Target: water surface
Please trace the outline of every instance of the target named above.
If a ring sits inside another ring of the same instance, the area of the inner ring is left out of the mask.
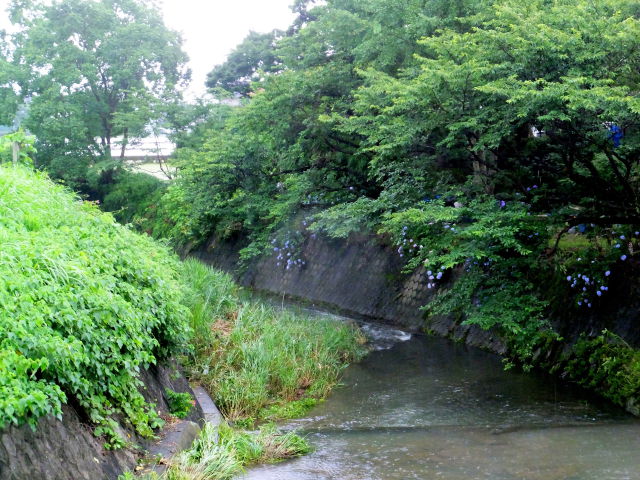
[[[548,376],[504,371],[501,361],[495,356],[442,339],[411,336],[397,330],[366,325],[365,330],[373,339],[375,350],[359,364],[350,366],[345,373],[344,384],[305,418],[293,421],[285,427],[301,429],[315,449],[313,454],[284,463],[256,467],[247,472],[242,479],[315,480],[330,479],[353,480],[375,479],[518,480],[605,480],[640,479],[640,422],[620,409],[588,397],[585,392],[565,385]]]

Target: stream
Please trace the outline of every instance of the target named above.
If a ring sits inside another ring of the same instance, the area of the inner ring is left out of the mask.
[[[582,390],[564,384],[553,377],[504,370],[500,359],[493,355],[439,338],[414,336],[386,327],[362,324],[374,349],[361,363],[349,366],[343,378],[344,386],[336,389],[328,399],[310,411],[307,417],[289,422],[283,427],[300,430],[316,450],[307,456],[275,465],[262,465],[251,469],[242,476],[242,480],[347,480],[430,479],[461,480],[615,480],[640,479],[640,421],[619,408],[593,398]]]

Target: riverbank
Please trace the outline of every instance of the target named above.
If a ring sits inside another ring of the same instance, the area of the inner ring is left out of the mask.
[[[295,247],[296,258],[302,260],[288,269],[280,263],[278,251],[272,251],[241,266],[239,251],[246,245],[242,238],[222,242],[214,238],[190,254],[206,262],[233,273],[240,284],[256,290],[300,300],[357,318],[382,322],[415,332],[425,332],[497,353],[510,363],[520,365],[517,346],[507,332],[494,328],[485,330],[478,325],[467,324],[465,316],[454,310],[450,314],[429,315],[426,310],[438,295],[435,289],[429,288],[428,271],[422,266],[409,273],[403,272],[406,263],[393,246],[383,237],[361,234],[342,239],[332,239],[303,230]],[[612,270],[609,277],[611,308],[594,312],[584,308],[578,312],[567,302],[558,306],[548,320],[550,328],[528,352],[526,367],[539,369],[584,386],[638,415],[637,400],[640,394],[640,374],[639,361],[640,331],[634,325],[640,308],[640,287],[618,270]],[[446,292],[467,273],[463,271],[448,278],[437,290]]]
[[[191,352],[182,358],[189,381],[205,386],[225,417],[234,423],[250,426],[265,420],[274,421],[298,415],[327,395],[338,382],[342,371],[348,364],[361,358],[366,351],[365,341],[354,325],[327,320],[320,322],[311,320],[305,315],[277,308],[256,300],[242,300],[239,295],[239,288],[230,275],[215,270],[194,259],[187,259],[183,265],[183,277],[191,292],[186,302],[191,312],[190,324],[194,332]]]
[[[43,478],[68,479],[111,478],[131,467],[163,426],[178,416],[201,422],[203,414],[173,358],[185,363],[190,378],[207,387],[230,420],[245,426],[271,421],[299,413],[323,398],[337,382],[344,367],[364,353],[356,326],[313,322],[293,314],[282,315],[268,306],[239,299],[238,289],[229,276],[193,261],[181,262],[166,246],[116,223],[111,215],[100,212],[95,205],[81,201],[65,187],[53,184],[45,175],[22,167],[0,166],[0,274],[0,382],[0,480],[22,478],[35,474]],[[259,441],[280,436],[272,430]],[[305,451],[303,442],[293,452]]]

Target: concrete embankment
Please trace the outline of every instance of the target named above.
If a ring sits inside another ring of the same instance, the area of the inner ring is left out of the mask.
[[[432,318],[427,322],[422,307],[430,302],[435,292],[427,288],[426,271],[421,268],[410,274],[402,273],[404,263],[392,245],[375,236],[360,235],[344,240],[327,239],[321,236],[308,236],[302,244],[298,246],[297,256],[305,262],[303,266],[298,266],[287,269],[278,263],[277,255],[266,256],[254,262],[241,273],[238,268],[238,252],[242,246],[242,241],[218,242],[213,240],[190,254],[205,262],[234,274],[241,284],[259,291],[282,295],[312,303],[357,318],[387,323],[414,332],[428,330],[440,336],[447,337],[500,354],[505,352],[505,347],[497,335],[474,326],[461,325],[460,321],[452,316]]]

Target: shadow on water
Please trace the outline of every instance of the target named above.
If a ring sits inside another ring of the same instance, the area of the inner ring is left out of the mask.
[[[563,384],[548,376],[505,371],[496,356],[437,338],[413,337],[384,327],[364,326],[378,348],[359,364],[350,366],[345,373],[344,387],[335,391],[329,399],[312,410],[308,417],[290,422],[286,427],[302,429],[316,451],[305,457],[280,464],[255,467],[246,473],[242,479],[315,480],[329,479],[360,480],[368,479],[525,480],[605,480],[640,479],[640,422],[620,409],[590,397],[582,390]]]

